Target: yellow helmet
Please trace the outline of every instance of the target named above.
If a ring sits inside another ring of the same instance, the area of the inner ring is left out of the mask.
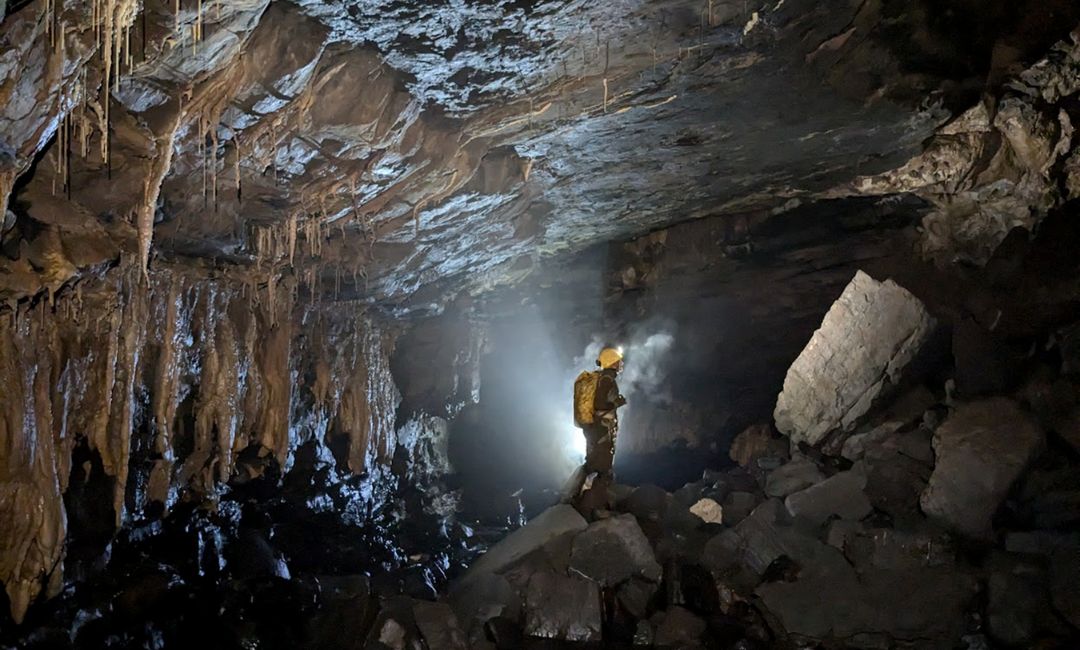
[[[613,367],[623,360],[623,354],[620,348],[607,347],[600,352],[596,363],[603,369],[607,369]]]

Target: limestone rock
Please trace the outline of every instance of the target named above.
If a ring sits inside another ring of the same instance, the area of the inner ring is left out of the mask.
[[[830,516],[836,515],[844,519],[857,521],[871,513],[872,507],[869,500],[863,491],[866,486],[866,475],[861,471],[847,471],[835,475],[826,480],[799,492],[789,495],[785,501],[785,505],[791,516],[803,518],[815,525],[823,524]]]
[[[653,643],[658,647],[685,647],[684,644],[694,644],[706,629],[706,622],[682,607],[673,607],[665,613],[657,628]]]
[[[1066,187],[1069,199],[1073,199],[1080,198],[1080,151],[1075,151],[1065,164],[1066,182]]]
[[[658,590],[658,584],[642,579],[632,578],[623,583],[617,588],[616,597],[620,605],[632,616],[639,619],[645,618],[650,601]]]
[[[829,311],[807,346],[789,369],[774,412],[777,428],[794,441],[817,445],[834,429],[850,430],[871,407],[875,399],[899,380],[905,367],[913,360],[931,334],[935,322],[921,302],[906,290],[889,280],[879,282],[859,271]]]
[[[1037,626],[1040,613],[1048,603],[1042,585],[1045,578],[1035,567],[1018,562],[1009,567],[998,567],[990,575],[987,586],[987,620],[989,632],[993,638],[1008,646],[1019,647],[1030,642]]]
[[[724,521],[729,525],[735,525],[747,517],[759,503],[759,499],[753,493],[740,491],[729,493],[723,502]]]
[[[473,564],[465,578],[474,574],[499,572],[508,568],[529,554],[564,535],[577,533],[586,529],[588,525],[584,518],[570,505],[560,504],[548,509],[508,536],[490,549]]]
[[[867,473],[867,483],[865,493],[872,507],[891,516],[898,525],[907,525],[922,518],[919,506],[921,494],[926,486],[930,470],[924,466],[916,464],[900,456],[896,456],[895,463],[882,462],[872,464]]]
[[[799,457],[771,472],[768,476],[764,490],[767,496],[783,498],[793,493],[807,488],[826,479],[817,465],[808,459]]]
[[[751,467],[758,458],[786,454],[786,445],[780,440],[773,438],[771,427],[767,424],[749,426],[734,438],[729,453],[731,459],[743,467]]]
[[[950,648],[965,626],[965,610],[975,593],[975,581],[967,576],[947,569],[925,569],[917,571],[876,571],[857,580],[851,576],[825,574],[803,578],[791,583],[777,582],[762,585],[756,590],[765,607],[779,618],[787,633],[819,639],[832,637],[849,638],[858,635],[882,635],[893,639],[918,643],[919,648]]]
[[[1016,403],[1006,398],[992,398],[962,405],[936,431],[933,440],[937,461],[927,487],[920,499],[923,512],[961,533],[973,537],[986,537],[990,532],[992,518],[1014,482],[1044,447],[1044,435],[1034,417],[1022,411]]]
[[[429,648],[437,648],[449,650],[466,650],[465,637],[459,627],[455,613],[450,606],[444,603],[437,603],[422,601],[418,601],[414,604],[413,611],[416,623]]]
[[[823,543],[805,530],[795,527],[781,500],[771,499],[754,510],[752,514],[735,528],[736,538],[723,539],[726,552],[737,554],[746,568],[761,576],[775,560],[785,556],[797,563],[802,576],[827,574],[836,577],[854,577],[854,571],[838,550]],[[713,550],[718,550],[719,546],[713,545]]]
[[[546,572],[541,572],[533,575],[529,582],[525,598],[525,634],[532,636],[551,639],[583,642],[598,641],[601,636],[601,614],[599,586],[595,583],[581,578]]]
[[[902,426],[901,422],[888,421],[871,430],[853,435],[844,442],[841,453],[843,457],[854,462],[863,458],[869,448],[880,445]]]
[[[719,524],[723,523],[723,507],[711,498],[702,498],[690,507],[689,511],[706,523],[712,523]]]
[[[882,569],[900,571],[934,567],[946,567],[954,564],[956,554],[955,547],[948,534],[934,528],[924,526],[914,530],[905,530],[878,528],[862,531],[857,530],[849,533],[844,541],[845,555],[852,561],[860,572]],[[830,529],[830,537],[837,526],[833,525]],[[838,521],[834,523],[849,523]]]
[[[449,599],[459,621],[467,630],[477,626],[481,626],[489,620],[498,616],[515,617],[520,613],[520,594],[505,577],[491,572],[481,574],[469,574],[450,592]]]
[[[634,515],[641,521],[661,521],[668,510],[672,497],[668,492],[654,485],[648,484],[637,487],[627,498],[623,508]]]
[[[655,558],[648,540],[633,516],[625,514],[595,522],[573,540],[569,569],[606,587],[614,586],[632,577],[640,577],[658,583],[663,572]]]

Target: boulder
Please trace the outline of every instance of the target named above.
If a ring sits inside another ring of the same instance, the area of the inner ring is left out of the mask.
[[[616,599],[623,609],[635,619],[641,619],[645,618],[649,608],[649,604],[658,589],[658,584],[639,578],[631,578],[620,585],[616,592]]]
[[[987,582],[987,627],[992,638],[1008,646],[1025,646],[1030,643],[1038,625],[1040,616],[1047,606],[1045,591],[1041,586],[1045,577],[1037,567],[1017,560],[1006,567],[1000,561],[991,573]]]
[[[666,513],[672,498],[668,492],[657,486],[651,484],[647,484],[638,487],[630,494],[622,505],[622,509],[632,514],[642,521],[661,521]]]
[[[769,473],[764,490],[767,496],[783,498],[791,494],[805,489],[824,480],[825,477],[815,463],[804,457],[799,457]]]
[[[492,547],[473,564],[463,581],[467,582],[470,576],[483,573],[497,573],[505,570],[526,556],[565,535],[571,535],[585,530],[588,526],[584,518],[570,505],[560,504],[548,509]]]
[[[453,587],[449,596],[450,603],[454,609],[460,622],[469,631],[475,626],[481,626],[487,621],[497,616],[515,617],[519,614],[521,596],[505,577],[492,573],[471,574]]]
[[[803,576],[794,582],[774,582],[761,585],[756,591],[765,607],[778,618],[786,633],[817,639],[862,637],[893,639],[917,644],[919,648],[950,648],[964,629],[966,621],[965,611],[976,592],[976,581],[967,575],[946,569],[933,568],[913,571],[874,571],[858,578],[842,572]]]
[[[1054,378],[1054,371],[1047,368],[1043,368],[1031,377],[1021,391],[1022,397],[1033,409],[1046,429],[1054,431],[1076,450],[1080,452],[1080,389],[1070,380],[1063,378]]]
[[[659,582],[662,572],[647,538],[633,515],[625,514],[595,522],[574,539],[570,559],[570,570],[590,579],[606,587],[614,586],[632,577],[639,577],[654,582]]]
[[[653,643],[659,648],[672,647],[685,647],[685,644],[695,644],[706,629],[706,623],[701,619],[686,609],[676,606],[665,612],[657,626]]]
[[[993,398],[961,405],[935,432],[933,442],[937,460],[928,484],[920,499],[923,512],[958,532],[971,537],[987,537],[991,531],[991,520],[1013,484],[1030,463],[1044,449],[1044,435],[1035,418],[1021,410],[1015,402],[1006,398]]]
[[[870,409],[874,401],[901,378],[904,370],[915,358],[932,333],[936,323],[921,302],[906,290],[891,281],[879,282],[859,271],[830,310],[806,347],[789,369],[774,412],[777,429],[794,441],[817,445],[833,430],[851,430]]]
[[[917,423],[923,420],[925,413],[940,401],[925,385],[918,384],[903,390],[894,398],[883,405],[879,414],[875,415],[874,424],[878,425],[888,422],[899,422],[902,426]]]
[[[486,622],[484,626],[484,632],[490,643],[494,643],[494,647],[498,650],[516,650],[523,646],[523,635],[521,627],[517,621],[504,617],[496,617]],[[475,641],[469,650],[478,650]],[[433,650],[439,646],[428,646]]]
[[[414,618],[422,636],[429,648],[437,648],[449,650],[467,650],[465,637],[458,624],[457,618],[453,610],[448,604],[435,602],[417,601],[413,607]]]
[[[723,507],[711,498],[702,498],[695,503],[689,510],[692,514],[699,518],[706,523],[712,523],[719,524],[723,523]]]
[[[896,571],[913,570],[929,567],[946,567],[954,564],[956,555],[955,547],[948,534],[928,526],[924,526],[917,530],[902,530],[887,528],[878,528],[862,531],[855,531],[844,539],[845,554],[861,573],[881,569]]]
[[[774,438],[770,424],[759,424],[750,426],[737,435],[732,442],[729,453],[731,459],[743,467],[751,467],[759,457],[786,456],[788,446],[782,439]]]
[[[367,644],[361,647],[386,647],[395,650],[405,650],[419,645],[418,632],[416,627],[412,609],[413,601],[407,597],[395,596],[384,600],[368,635]]]
[[[854,434],[845,441],[842,447],[841,456],[854,462],[862,459],[868,450],[881,445],[903,426],[903,422],[895,421],[888,421],[870,430]]]
[[[735,525],[747,517],[759,503],[759,499],[753,493],[747,492],[738,491],[729,493],[723,502],[724,523],[731,525]]]
[[[865,472],[853,470],[839,473],[817,484],[788,496],[785,501],[786,508],[792,516],[802,518],[814,525],[821,525],[831,516],[836,515],[843,519],[858,521],[870,514],[873,509],[864,491],[867,481]]]
[[[832,521],[828,526],[825,537],[825,542],[829,545],[839,550],[844,551],[851,542],[857,538],[858,534],[863,530],[863,526],[860,522],[838,519]]]
[[[525,597],[525,633],[530,636],[567,641],[588,642],[599,641],[601,637],[601,607],[599,587],[596,583],[574,576],[568,576],[547,572],[540,572],[533,575],[529,582]]]
[[[763,575],[772,563],[782,557],[786,557],[796,562],[800,576],[819,575],[841,576],[854,578],[854,571],[838,550],[821,542],[809,531],[795,525],[781,500],[771,499],[762,504],[747,518],[735,528],[735,536],[720,539],[707,545],[708,550],[736,556],[746,569],[758,575]],[[706,564],[711,567],[716,566],[716,559],[706,557]]]
[[[889,514],[897,524],[915,524],[923,518],[919,508],[920,497],[926,486],[932,471],[931,466],[924,464],[896,451],[882,450],[885,452],[863,462],[867,479],[864,492],[873,508]]]

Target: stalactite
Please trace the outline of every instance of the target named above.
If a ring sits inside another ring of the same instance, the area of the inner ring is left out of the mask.
[[[288,216],[287,227],[287,245],[289,265],[292,266],[294,262],[294,258],[297,232],[297,214],[293,212]]]
[[[183,109],[178,109],[174,115],[171,123],[155,141],[156,154],[152,161],[149,172],[144,182],[142,203],[136,207],[136,224],[139,245],[138,258],[143,278],[147,280],[149,257],[153,234],[153,223],[156,207],[162,184],[166,175],[171,167],[176,135],[180,125]]]

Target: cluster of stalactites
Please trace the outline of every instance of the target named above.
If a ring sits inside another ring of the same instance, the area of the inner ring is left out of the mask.
[[[287,471],[296,446],[307,439],[329,445],[328,435],[346,438],[333,446],[348,449],[341,465],[358,474],[388,462],[395,444],[394,417],[400,399],[389,370],[389,356],[394,337],[345,307],[323,315],[294,305],[294,281],[278,278],[195,279],[166,269],[155,271],[146,284],[137,265],[129,263],[97,280],[88,280],[61,292],[51,304],[42,301],[0,313],[0,381],[6,386],[0,423],[0,521],[0,574],[17,620],[43,589],[50,596],[61,586],[66,520],[63,503],[74,447],[81,443],[100,456],[102,468],[114,485],[113,506],[117,524],[154,501],[168,509],[181,491],[211,496],[240,471],[236,459],[249,447]],[[320,378],[312,387],[296,383],[296,378],[313,374]],[[143,395],[149,408],[135,408]],[[133,449],[150,450],[148,455],[131,453]]]

